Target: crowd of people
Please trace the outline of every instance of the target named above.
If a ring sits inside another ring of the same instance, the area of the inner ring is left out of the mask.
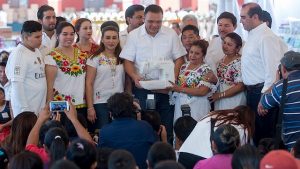
[[[260,169],[274,168],[289,169],[299,168],[300,146],[299,103],[300,53],[288,51],[287,46],[268,26],[272,21],[257,3],[245,3],[241,9],[241,16],[236,16],[228,11],[222,13],[217,17],[218,34],[208,42],[200,36],[196,18],[189,15],[183,18],[182,23],[178,24],[174,23],[174,29],[162,26],[163,10],[159,5],[150,5],[145,8],[140,5],[131,5],[125,12],[127,28],[121,32],[117,23],[113,21],[107,21],[101,25],[101,40],[99,44],[92,39],[93,30],[90,19],[81,18],[73,25],[62,18],[57,18],[53,7],[42,5],[37,12],[38,21],[29,20],[23,23],[21,34],[22,42],[6,57],[1,57],[0,74],[0,169],[78,169],[136,169],[167,169],[172,168],[185,169]],[[142,81],[153,81],[160,76],[160,70],[145,71],[145,67],[167,61],[172,64],[175,81],[169,81],[167,88],[143,89]],[[65,101],[68,106],[64,111],[50,111],[49,104],[54,101]],[[235,31],[238,18],[249,33],[245,42]]]

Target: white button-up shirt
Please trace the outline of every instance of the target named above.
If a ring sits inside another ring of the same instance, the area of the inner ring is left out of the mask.
[[[119,33],[120,45],[122,49],[125,45],[127,38],[128,34],[129,34],[127,30],[127,27],[126,29],[120,32]]]
[[[57,37],[56,33],[53,34],[51,38],[49,38],[47,34],[44,32],[42,32],[42,44],[39,49],[40,51],[44,57],[49,54],[52,49],[55,48],[55,44],[56,44]]]
[[[264,23],[249,31],[248,38],[243,48],[241,63],[242,78],[245,85],[253,85],[264,82],[264,86],[261,92],[263,93],[274,83],[276,76],[276,72],[280,63],[280,60],[288,49],[286,44],[284,44],[282,40],[277,36],[273,33],[271,29],[269,29],[265,23]]]
[[[223,41],[222,41],[221,37],[215,37],[217,38],[213,38],[209,43],[208,50],[207,48],[207,53],[204,60],[211,68],[216,75],[216,69],[218,61],[222,59],[224,56],[225,55],[222,49],[222,45]]]
[[[153,37],[146,32],[145,24],[130,32],[127,38],[127,41],[120,55],[121,58],[134,62],[138,72],[141,74],[140,70],[143,66],[143,62],[159,61],[161,60],[168,61],[172,60],[173,61],[181,57],[182,56],[186,55],[186,50],[182,45],[178,36],[175,31],[168,27],[162,26],[159,32]]]

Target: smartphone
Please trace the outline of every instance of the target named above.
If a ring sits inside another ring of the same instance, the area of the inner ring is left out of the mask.
[[[52,101],[48,104],[51,104],[49,105],[50,107],[50,111],[53,112],[64,112],[64,110],[70,111],[69,110],[69,103],[66,101]]]

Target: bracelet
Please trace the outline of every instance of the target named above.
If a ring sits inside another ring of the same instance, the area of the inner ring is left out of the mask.
[[[87,110],[89,111],[90,110],[94,109],[94,107],[89,107]]]
[[[226,96],[226,93],[225,92],[221,92],[219,95],[219,98],[222,98]]]

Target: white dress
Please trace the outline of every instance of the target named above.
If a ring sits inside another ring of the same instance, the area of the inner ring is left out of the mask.
[[[224,92],[238,83],[242,82],[241,65],[241,58],[238,58],[232,61],[228,64],[224,64],[224,59],[223,57],[218,64],[217,69],[217,74],[219,82],[218,92]],[[234,108],[240,105],[246,105],[246,96],[244,91],[243,91],[231,97],[222,98],[222,99],[216,101],[215,104],[215,110],[233,109]]]
[[[179,93],[175,92],[173,95],[173,99],[175,99],[175,103],[174,122],[180,117],[182,116],[181,105],[186,104],[190,105],[191,111],[191,116],[197,121],[198,121],[210,112],[211,106],[210,108],[210,103],[208,99],[208,96],[216,90],[216,86],[203,80],[203,77],[211,70],[209,66],[205,64],[203,64],[193,70],[187,70],[188,66],[189,66],[189,62],[185,64],[181,66],[180,73],[178,77],[178,85],[182,87],[189,88],[198,88],[202,86],[205,86],[211,89],[211,92],[204,96],[193,96],[183,93]]]

